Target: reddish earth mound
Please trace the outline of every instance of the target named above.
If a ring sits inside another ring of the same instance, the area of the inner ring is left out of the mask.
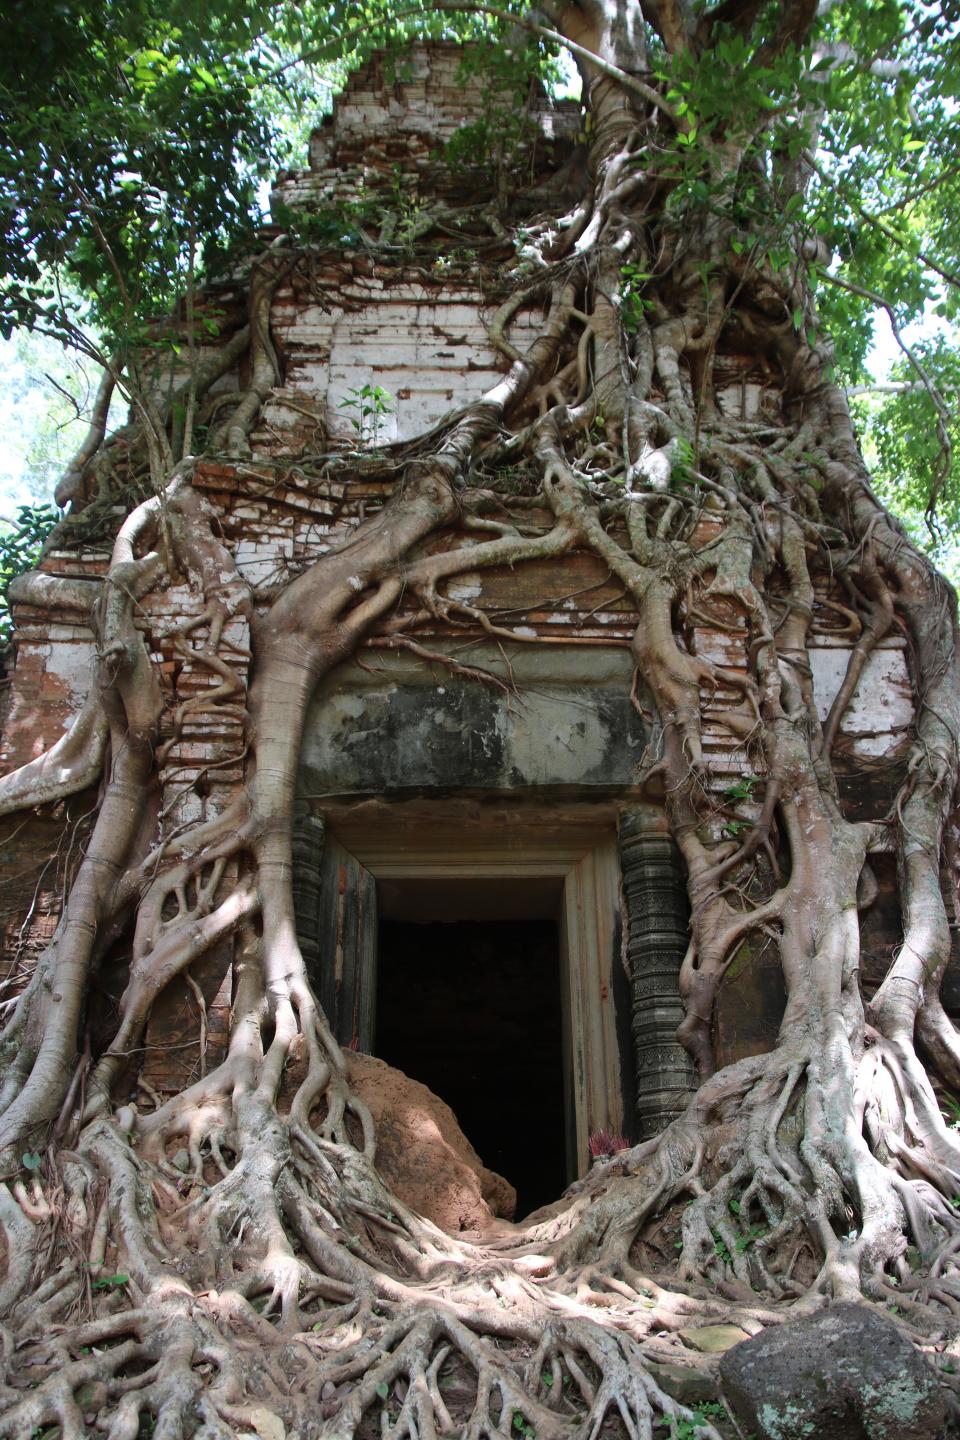
[[[424,1085],[374,1057],[356,1052],[347,1052],[349,1086],[371,1111],[377,1136],[376,1165],[386,1184],[402,1202],[449,1233],[486,1230],[496,1218],[511,1219],[516,1211],[516,1192],[506,1179],[486,1168],[460,1128],[452,1109]],[[297,1057],[287,1064],[283,1088],[289,1100],[302,1076],[302,1061]]]
[[[350,1085],[371,1110],[377,1134],[377,1167],[391,1189],[404,1203],[448,1232],[485,1229],[494,1217],[512,1218],[516,1205],[516,1191],[504,1178],[486,1168],[460,1128],[452,1109],[425,1086],[376,1058],[358,1053],[348,1054]]]

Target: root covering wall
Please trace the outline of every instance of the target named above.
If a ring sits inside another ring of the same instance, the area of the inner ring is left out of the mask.
[[[437,158],[443,143],[490,114],[481,77],[462,77],[459,46],[417,46],[403,62],[378,55],[356,72],[311,141],[308,169],[281,174],[272,193],[275,223],[359,228],[356,249],[323,251],[273,287],[266,321],[279,364],[242,463],[202,460],[192,482],[212,508],[218,531],[264,615],[275,592],[383,508],[393,483],[356,474],[333,479],[315,459],[318,448],[408,438],[489,389],[510,363],[490,339],[490,326],[504,297],[495,256],[437,242],[433,265],[409,259],[411,236],[478,183],[468,161],[452,169]],[[320,814],[331,799],[491,791],[552,800],[602,792],[627,814],[639,799],[653,832],[660,798],[638,784],[651,713],[630,697],[634,608],[625,591],[596,554],[575,548],[563,557],[460,573],[450,582],[445,616],[416,615],[418,600],[400,597],[398,616],[416,620],[419,651],[376,639],[325,681],[310,711],[301,759],[301,804]],[[242,712],[229,704],[250,679],[250,621],[237,616],[224,627],[222,655],[214,667],[180,637],[203,622],[204,601],[189,586],[169,582],[141,597],[137,622],[161,675],[163,763],[143,805],[163,835],[223,813],[241,790],[248,763]],[[93,683],[94,633],[88,616],[109,561],[109,534],[123,508],[98,520],[102,538],[45,553],[40,573],[81,582],[73,605],[16,604],[16,658],[6,681],[1,759],[10,771],[43,753],[67,730]],[[901,779],[914,719],[904,638],[892,633],[871,654],[837,736],[841,785],[852,818],[879,819]],[[7,972],[20,984],[56,921],[66,874],[79,853],[62,842],[60,811],[9,820],[1,851],[8,903],[4,914]],[[204,1058],[197,1035],[198,1003],[183,982],[172,987],[153,1011],[140,1074],[153,1088],[172,1091],[223,1056],[232,988],[232,940],[207,953],[193,971],[207,1008]],[[730,1061],[772,1046],[784,996],[775,957],[752,941],[721,989],[716,1019],[717,1055]],[[703,685],[703,742],[716,795],[715,832],[729,822],[723,793],[755,768],[721,717],[741,700],[736,683]],[[818,714],[825,720],[850,662],[839,589],[819,578],[810,655]],[[553,105],[540,93],[527,107],[526,163],[542,181],[575,156],[581,120],[574,102]],[[748,354],[725,354],[717,362],[717,399],[724,412],[748,419],[777,413],[778,392]],[[731,607],[727,629],[712,621],[691,629],[692,652],[735,676],[746,674],[748,638]],[[895,884],[889,876],[872,917],[863,977],[868,991],[880,981],[897,933]],[[404,196],[396,254],[366,254],[362,241],[364,211],[399,192]],[[525,496],[521,470],[512,520],[530,533],[549,530],[550,512]],[[535,299],[515,315],[510,343],[522,349],[544,320]],[[221,349],[229,345],[236,290],[222,285],[207,300],[222,324]],[[706,514],[692,539],[694,548],[710,549],[723,528]],[[233,368],[212,386],[212,396],[230,397],[241,378]],[[497,678],[496,686],[447,665],[460,657]],[[361,399],[364,386],[388,392],[381,403]],[[648,1023],[641,1005],[633,1015],[635,1038]],[[83,804],[73,801],[69,823],[82,826]],[[631,976],[644,970],[640,951],[627,961]],[[751,814],[750,794],[737,813]]]

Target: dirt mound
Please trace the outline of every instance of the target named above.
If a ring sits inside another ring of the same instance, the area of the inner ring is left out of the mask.
[[[516,1191],[504,1178],[486,1168],[460,1128],[452,1109],[422,1084],[375,1057],[352,1052],[348,1056],[350,1085],[371,1111],[377,1131],[377,1167],[398,1198],[448,1232],[485,1229],[494,1217],[512,1218],[516,1205]]]
[[[505,1178],[486,1168],[462,1131],[451,1108],[421,1083],[376,1058],[359,1052],[347,1052],[349,1084],[372,1113],[377,1138],[376,1165],[384,1180],[399,1200],[449,1233],[486,1230],[495,1218],[512,1219],[516,1206],[516,1192]],[[281,1098],[289,1102],[303,1076],[303,1062],[296,1048],[285,1072]]]

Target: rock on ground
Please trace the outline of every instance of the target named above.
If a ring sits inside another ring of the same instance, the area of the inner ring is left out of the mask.
[[[745,1433],[759,1440],[905,1440],[933,1440],[945,1433],[946,1394],[934,1372],[892,1322],[864,1305],[841,1302],[818,1314],[771,1328],[725,1352],[719,1366],[725,1400]]]

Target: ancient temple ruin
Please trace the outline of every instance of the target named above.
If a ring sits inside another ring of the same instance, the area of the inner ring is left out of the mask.
[[[688,898],[655,778],[642,780],[654,720],[629,652],[636,609],[595,553],[580,551],[519,566],[457,574],[431,611],[404,595],[388,623],[319,686],[301,751],[294,879],[299,934],[315,987],[340,1042],[418,1077],[450,1103],[485,1164],[526,1185],[525,1167],[545,1174],[546,1193],[528,1187],[532,1206],[584,1172],[590,1136],[601,1130],[642,1139],[682,1110],[694,1086],[691,1062],[675,1035],[683,1014],[677,979],[687,944]],[[377,512],[392,486],[365,474],[361,445],[388,451],[489,389],[542,319],[534,285],[519,304],[497,268],[503,256],[487,230],[471,246],[444,231],[449,207],[494,205],[498,176],[471,158],[470,127],[489,124],[489,86],[466,72],[457,46],[420,44],[399,62],[377,54],[355,74],[311,140],[308,168],[279,176],[266,242],[292,228],[311,242],[310,258],[279,280],[264,318],[281,379],[268,385],[248,452],[200,462],[195,477],[262,615],[276,586],[349,537],[351,526]],[[145,798],[144,822],[163,835],[227,808],[248,763],[242,711],[229,703],[248,678],[251,618],[230,621],[217,670],[201,662],[186,639],[190,622],[203,629],[202,601],[184,583],[143,595],[138,620],[164,681],[163,762],[158,789]],[[68,726],[92,684],[93,638],[88,613],[110,558],[109,524],[70,547],[47,550],[41,572],[73,583],[68,608],[51,614],[25,581],[15,590],[16,643],[5,694],[2,766],[9,770],[44,752]],[[217,942],[161,998],[129,1063],[131,1093],[163,1097],[223,1055],[240,939]],[[3,821],[3,906],[8,973],[23,979],[53,928],[94,797],[90,791],[57,808]],[[851,815],[881,817],[900,778],[914,723],[904,640],[894,631],[871,655],[835,747]],[[754,939],[743,946],[719,993],[714,1040],[718,1064],[771,1047],[785,1002],[778,960]],[[756,756],[720,719],[741,697],[734,683],[704,690],[704,744],[711,752],[717,834],[755,814]],[[510,165],[523,164],[527,200],[582,162],[578,104],[530,94]],[[213,330],[202,357],[223,367],[208,400],[207,427],[228,426],[231,402],[248,380],[230,360],[230,342],[244,323],[245,276],[212,283],[201,298]],[[853,643],[841,595],[825,576],[818,591],[811,663],[820,718],[828,716]],[[552,525],[519,464],[509,493],[430,546],[460,545],[509,525],[531,535]],[[779,396],[773,381],[733,348],[717,358],[721,408],[777,424]],[[879,897],[866,918],[863,984],[869,989],[884,973],[899,932],[895,875],[878,859]],[[709,615],[688,625],[687,644],[734,677],[747,669],[746,634],[732,608],[725,629]],[[114,935],[101,958],[99,1012],[88,1017],[92,1040],[114,1020],[129,937]],[[364,226],[389,210],[393,239],[371,253]],[[720,522],[706,507],[689,542],[694,548],[715,544]],[[358,451],[352,473],[332,478],[323,456]],[[94,498],[95,476],[67,497],[78,514]],[[485,1088],[487,1128],[470,1116],[470,1095]],[[948,1005],[960,996],[953,974],[943,988]],[[497,1101],[497,1073],[509,1083]]]

